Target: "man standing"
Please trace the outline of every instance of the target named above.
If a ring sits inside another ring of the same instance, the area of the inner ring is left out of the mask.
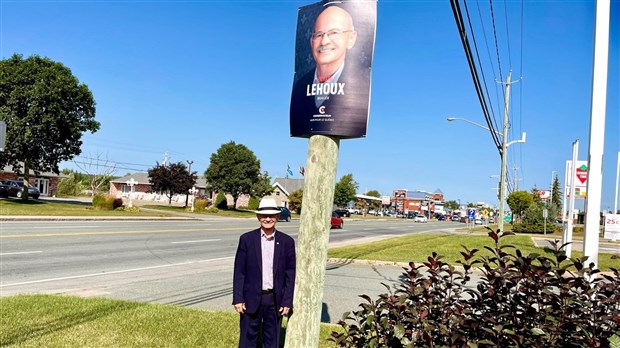
[[[270,348],[277,348],[279,344],[280,329],[283,316],[290,313],[293,303],[296,261],[294,240],[289,236],[275,229],[280,211],[272,198],[263,198],[260,202],[256,215],[261,227],[241,235],[235,258],[233,284],[233,304],[235,309],[240,315],[240,332],[239,347],[255,348],[261,331],[263,347]]]
[[[354,27],[351,15],[343,8],[333,5],[325,8],[316,19],[310,39],[310,47],[315,66],[296,81],[293,87],[290,112],[292,136],[308,136],[313,134],[336,135],[343,138],[365,136],[369,104],[370,73],[368,68],[358,66],[355,59],[346,60],[348,51],[354,47],[357,39],[357,32]]]

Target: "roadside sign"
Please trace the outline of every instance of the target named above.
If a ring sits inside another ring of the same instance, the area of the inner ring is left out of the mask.
[[[605,229],[604,238],[607,239],[616,240],[620,239],[620,214],[607,214],[605,217]]]
[[[475,211],[476,213],[475,209],[471,209],[471,208],[467,210],[467,213],[469,221],[473,221],[475,218]]]
[[[576,161],[575,182],[575,199],[585,199],[587,195],[586,192],[587,185],[588,167],[587,168],[588,162],[586,161]],[[566,161],[565,185],[565,189],[566,197],[570,199],[570,190],[572,167],[572,160]]]

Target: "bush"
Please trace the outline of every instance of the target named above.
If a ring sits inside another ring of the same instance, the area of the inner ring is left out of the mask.
[[[219,211],[219,209],[215,207],[213,207],[206,209],[205,212],[210,213],[217,214]]]
[[[113,209],[116,209],[123,206],[123,202],[121,198],[114,198],[113,196],[109,196],[112,200],[113,198],[113,204],[112,202]]]
[[[254,211],[258,209],[259,203],[259,198],[255,197],[250,197],[248,204],[248,210],[252,210]]]
[[[515,223],[512,227],[512,232],[519,233],[536,233],[543,234],[544,232],[544,224],[533,224],[519,223]],[[547,232],[550,233],[553,231],[553,225],[548,224],[547,227]]]
[[[121,198],[117,198],[114,196],[106,194],[97,194],[93,196],[92,203],[95,208],[99,210],[113,210],[118,208],[122,206],[123,202]]]
[[[208,205],[208,200],[204,199],[196,199],[194,202],[194,207],[195,211],[203,211],[205,210],[207,205]]]
[[[84,188],[83,184],[79,182],[76,173],[71,173],[68,177],[60,179],[58,183],[56,191],[56,195],[60,197],[73,196],[78,196]]]
[[[226,210],[228,208],[227,203],[227,199],[224,193],[220,191],[216,197],[215,208]]]
[[[463,249],[462,271],[446,263],[434,252],[422,266],[410,262],[394,292],[387,286],[389,293],[380,295],[374,302],[368,295],[360,295],[366,301],[360,305],[360,310],[345,314],[339,323],[345,333],[332,332],[331,340],[343,347],[435,347],[608,347],[612,341],[620,342],[619,337],[611,337],[620,330],[620,271],[613,269],[613,274],[596,277],[599,272],[591,266],[583,267],[586,258],[568,259],[556,240],[548,250],[552,257],[535,254],[523,255],[521,251],[504,243],[500,247],[499,240],[510,233],[498,234],[490,231],[489,235],[494,241],[494,247],[484,247],[491,252],[491,256],[476,256],[477,250]],[[483,274],[477,284],[469,284],[474,267]]]

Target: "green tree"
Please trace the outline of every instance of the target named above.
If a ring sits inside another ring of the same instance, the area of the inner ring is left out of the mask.
[[[22,55],[14,54],[11,58],[0,60],[0,119],[6,122],[7,129],[5,150],[0,153],[0,166],[11,165],[18,172],[24,173],[24,184],[28,183],[30,169],[35,172],[48,171],[59,172],[58,165],[61,161],[69,160],[81,153],[82,137],[83,133],[88,131],[95,133],[101,125],[95,119],[95,101],[89,88],[72,75],[71,70],[61,63],[36,55],[23,59]],[[22,198],[27,201],[28,197],[26,193]]]
[[[444,207],[449,210],[454,211],[459,209],[460,207],[458,202],[454,200],[449,200],[444,203]]]
[[[166,165],[161,165],[157,162],[156,166],[148,170],[149,181],[152,185],[152,191],[164,192],[169,199],[169,204],[171,204],[172,197],[176,194],[188,194],[188,191],[195,185],[197,177],[196,172],[190,173],[186,165],[182,162],[168,164]]]
[[[381,201],[373,200],[370,203],[370,209],[377,211],[381,210],[382,204],[382,202]],[[366,191],[365,195],[368,196],[380,198],[381,196],[380,192],[376,190],[371,190],[367,192]]]
[[[293,191],[289,196],[289,200],[288,205],[290,210],[297,212],[298,214],[302,212],[301,211],[303,200],[303,189],[298,189],[300,190]]]
[[[528,207],[525,211],[522,218],[521,225],[516,230],[517,232],[538,233],[543,233],[545,230],[545,222],[546,224],[546,229],[547,233],[553,233],[555,227],[554,225],[555,217],[558,211],[553,205],[549,206],[542,203],[537,203],[535,202]],[[543,213],[544,209],[548,209],[547,218],[546,220]],[[516,231],[514,227],[512,231]]]
[[[527,209],[531,205],[534,203],[534,199],[530,193],[526,191],[515,191],[510,193],[507,199],[507,203],[511,210],[513,214],[519,217],[523,216],[523,214]]]
[[[540,204],[544,203],[540,194],[541,190],[539,190],[535,187],[533,187],[531,191],[532,198],[534,202],[535,203]]]
[[[350,201],[355,201],[358,184],[354,181],[353,177],[354,176],[350,173],[343,176],[335,186],[334,199],[334,204],[339,207],[343,207],[347,205]]]
[[[251,194],[256,185],[261,181],[260,162],[256,157],[253,152],[243,145],[232,141],[221,146],[216,152],[211,155],[209,168],[205,171],[205,177],[210,189],[216,191],[220,191],[231,194],[233,198],[233,207],[236,207],[237,200],[241,194]]]
[[[79,173],[71,171],[67,171],[63,170],[64,177],[59,180],[58,185],[56,191],[56,195],[63,197],[72,196],[76,196],[80,195],[85,186],[80,182]]]
[[[260,198],[273,194],[274,188],[271,183],[271,178],[266,170],[265,172],[259,175],[257,180],[252,187],[251,192],[251,196],[261,199]],[[258,205],[257,207],[254,209],[257,209]]]
[[[552,186],[552,190],[551,205],[559,212],[561,208],[562,195],[562,191],[560,189],[560,182],[557,175],[555,175],[554,178]]]

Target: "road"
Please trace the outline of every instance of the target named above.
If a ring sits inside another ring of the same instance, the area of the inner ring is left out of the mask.
[[[240,234],[258,226],[254,219],[215,218],[200,220],[172,221],[5,221],[0,223],[0,297],[21,293],[46,293],[104,297],[145,302],[154,302],[214,310],[232,311],[232,272],[234,255]],[[380,283],[393,284],[403,271],[399,266],[389,266],[329,263],[326,269],[323,303],[323,321],[336,323],[345,311],[355,310],[362,300],[356,295],[367,294],[373,297],[387,290]],[[415,223],[411,220],[390,219],[384,220],[357,220],[347,219],[343,230],[332,229],[330,235],[330,246],[344,245],[355,242],[368,241],[413,233],[445,231],[462,225],[448,222]],[[279,229],[296,238],[298,234],[299,220],[278,223]]]

